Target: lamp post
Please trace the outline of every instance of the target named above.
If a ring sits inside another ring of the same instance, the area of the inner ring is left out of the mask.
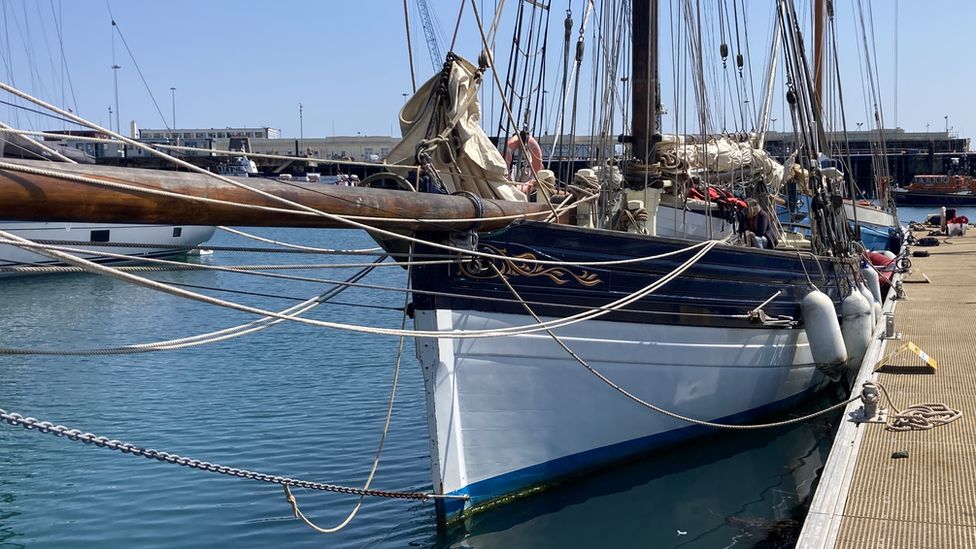
[[[113,71],[114,91],[115,105],[116,127],[116,132],[121,133],[120,125],[119,110],[118,80],[117,76],[118,70],[122,67],[114,63],[111,67]],[[110,122],[110,130],[111,128],[111,120]]]
[[[301,102],[299,104],[300,126],[300,141],[302,149],[304,151],[303,136],[303,106]]]
[[[949,131],[948,118],[948,114],[944,115],[945,125],[945,132],[948,136]]]
[[[856,123],[857,127],[857,129],[860,133],[862,127],[864,123],[862,122],[858,122]]]
[[[175,106],[175,94],[176,88],[171,86],[170,91],[171,89],[172,111],[172,121],[173,129],[176,129]]]

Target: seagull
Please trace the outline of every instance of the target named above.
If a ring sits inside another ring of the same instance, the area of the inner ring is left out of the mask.
[[[687,535],[688,532],[686,531],[676,530],[678,535],[680,536],[685,535]]]

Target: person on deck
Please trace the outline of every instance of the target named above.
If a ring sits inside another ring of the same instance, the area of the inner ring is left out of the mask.
[[[738,230],[739,235],[744,237],[744,241],[749,245],[759,248],[772,249],[777,246],[779,239],[779,233],[766,212],[762,210],[757,200],[753,198],[746,199],[747,207],[745,211],[744,219],[740,219]]]

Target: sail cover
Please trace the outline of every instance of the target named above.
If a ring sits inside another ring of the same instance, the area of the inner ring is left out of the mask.
[[[720,179],[723,173],[732,181],[745,177],[763,178],[772,194],[778,193],[783,179],[784,167],[763,150],[752,145],[752,139],[739,141],[726,137],[709,137],[704,144],[689,142],[684,136],[668,135],[657,146],[658,153],[669,153],[681,160],[682,168],[687,169],[687,175],[697,175],[707,172]]]
[[[482,198],[518,201],[526,201],[526,195],[515,187],[506,177],[506,162],[480,125],[481,113],[477,95],[482,79],[482,73],[472,63],[453,55],[450,66],[430,79],[409,99],[400,112],[401,140],[386,157],[389,164],[414,165],[418,164],[418,153],[426,152],[446,191],[452,193],[463,191],[470,192]]]

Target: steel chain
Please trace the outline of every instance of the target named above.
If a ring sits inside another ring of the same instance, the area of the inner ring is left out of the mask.
[[[363,489],[279,476],[226,466],[190,458],[159,450],[142,448],[133,444],[89,433],[14,413],[0,408],[0,421],[60,437],[145,458],[210,472],[285,486],[291,486],[309,489],[354,495],[401,499],[424,500],[435,498],[448,498],[467,499],[467,496],[449,496],[419,492],[409,492]]]

